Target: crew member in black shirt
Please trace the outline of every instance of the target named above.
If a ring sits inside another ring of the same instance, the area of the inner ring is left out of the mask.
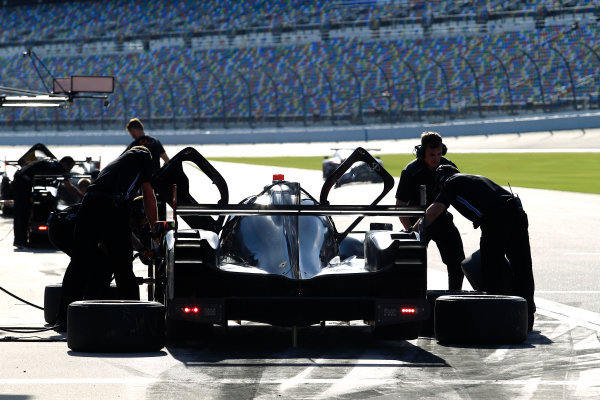
[[[149,149],[152,156],[152,167],[153,165],[152,173],[154,173],[160,169],[160,158],[166,163],[170,160],[159,140],[151,136],[145,135],[144,127],[141,121],[137,118],[132,118],[126,126],[126,129],[134,140],[127,148],[126,151],[135,146],[143,146]],[[160,221],[166,219],[166,203],[157,194],[157,202]]]
[[[435,182],[435,169],[440,165],[455,165],[451,161],[443,157],[447,151],[440,135],[435,132],[424,132],[421,136],[421,144],[415,147],[416,158],[407,165],[402,172],[396,194],[396,205],[420,205],[420,185],[426,185],[426,204],[430,206],[437,193],[437,186]],[[465,257],[461,236],[453,221],[453,215],[445,211],[436,222],[429,227],[426,232],[428,243],[431,239],[436,243],[442,259],[448,270],[448,285],[450,290],[461,290],[464,277],[461,267],[461,263]],[[416,222],[415,218],[400,217],[403,226],[407,229]]]
[[[71,156],[65,156],[59,161],[48,159],[37,160],[25,165],[15,173],[13,181],[14,195],[14,218],[13,222],[14,240],[13,245],[18,248],[22,248],[27,246],[27,230],[31,208],[32,187],[35,176],[44,175],[63,175],[64,179],[63,183],[68,190],[79,197],[83,195],[70,181],[70,176],[69,172],[76,163]]]
[[[66,318],[68,305],[72,302],[83,299],[99,299],[105,294],[110,282],[111,273],[114,273],[119,297],[123,299],[139,300],[139,290],[137,281],[133,272],[132,257],[133,251],[131,239],[132,230],[129,224],[130,204],[136,196],[137,191],[141,188],[146,216],[152,228],[157,219],[156,199],[150,181],[152,174],[152,158],[148,149],[142,146],[136,146],[127,151],[106,166],[86,192],[76,218],[72,259],[63,279],[61,304],[57,321],[57,331],[66,331]],[[104,258],[97,256],[99,244],[108,255],[110,265],[101,262]]]
[[[152,156],[152,167],[153,165],[152,173],[156,172],[160,167],[160,158],[166,163],[170,160],[159,140],[151,136],[145,135],[144,127],[141,121],[137,118],[133,118],[127,123],[126,129],[134,140],[127,147],[126,151],[135,146],[143,146],[149,149]]]
[[[528,218],[522,206],[520,199],[491,180],[483,176],[462,174],[453,166],[445,165],[437,168],[436,173],[438,182],[442,187],[434,202],[428,207],[425,217],[425,227],[430,226],[451,205],[474,224],[474,228],[481,227],[480,247],[483,278],[483,289],[491,294],[517,295],[527,300],[529,317],[528,324],[529,332],[532,329],[536,307],[534,301],[534,281],[528,229]],[[502,288],[500,284],[506,268],[505,257],[510,261],[512,276],[512,288]]]

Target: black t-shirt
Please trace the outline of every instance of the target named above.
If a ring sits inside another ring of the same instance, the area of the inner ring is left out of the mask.
[[[127,147],[126,151],[130,149],[135,146],[143,146],[149,149],[152,156],[152,160],[153,172],[156,172],[160,167],[160,157],[165,151],[160,141],[152,136],[145,135],[140,137],[134,141]]]
[[[466,218],[479,225],[482,219],[487,213],[496,209],[505,208],[507,205],[507,200],[512,197],[511,193],[506,190],[488,178],[479,175],[455,174],[447,179],[435,201],[449,206],[451,205],[457,210]]]
[[[149,182],[152,176],[152,161],[151,156],[148,150],[141,148],[134,148],[126,151],[102,169],[96,180],[88,187],[88,192],[95,193],[100,193],[108,195],[118,196],[125,200],[133,200],[142,183]]]
[[[418,158],[409,163],[402,172],[395,197],[400,201],[407,202],[412,205],[420,205],[420,185],[426,185],[427,205],[430,205],[437,194],[437,189],[435,179],[435,171],[431,171],[426,165],[422,159]],[[450,165],[457,167],[452,161],[442,157],[439,165]]]

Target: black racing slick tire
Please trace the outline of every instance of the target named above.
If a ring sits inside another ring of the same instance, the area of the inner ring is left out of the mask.
[[[430,308],[430,312],[429,316],[422,324],[420,335],[430,337],[434,336],[434,328],[435,308],[435,304],[437,299],[442,296],[453,295],[464,295],[462,296],[484,294],[483,292],[475,291],[447,290],[427,290],[427,298]]]
[[[74,351],[89,352],[151,352],[158,351],[164,347],[165,341],[165,309],[163,305],[157,302],[130,300],[91,300],[74,302],[69,305],[67,320],[67,346]]]
[[[434,329],[437,341],[443,344],[518,344],[524,342],[527,336],[527,303],[525,299],[516,296],[482,295],[451,295],[438,297],[435,303]]]
[[[44,315],[45,321],[49,324],[55,324],[60,305],[62,293],[62,283],[45,286],[44,295]],[[112,300],[120,298],[118,292],[116,285],[111,285],[107,294],[107,298]]]
[[[47,323],[53,325],[56,321],[61,299],[62,293],[62,284],[55,284],[51,285],[46,285],[44,292],[44,318]]]

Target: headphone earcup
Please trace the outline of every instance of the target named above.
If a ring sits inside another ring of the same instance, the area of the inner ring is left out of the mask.
[[[420,159],[424,158],[423,149],[422,145],[418,145],[414,147],[414,153],[416,157]]]
[[[446,145],[442,143],[442,155],[445,156],[447,152],[447,147]]]

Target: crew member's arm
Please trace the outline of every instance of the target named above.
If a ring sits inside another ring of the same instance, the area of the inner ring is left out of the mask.
[[[427,227],[433,223],[448,207],[448,206],[443,203],[439,202],[433,202],[427,209],[425,215],[425,227]],[[422,217],[420,220],[411,227],[411,230],[418,230],[418,225],[421,221]]]
[[[79,197],[79,198],[83,198],[83,194],[80,190],[79,188],[72,184],[71,179],[67,176],[65,176],[65,178],[63,182],[66,189],[73,194]]]
[[[150,182],[143,182],[141,186],[143,198],[145,214],[150,224],[151,229],[154,229],[154,224],[158,219],[156,199],[153,189]]]
[[[411,226],[410,219],[406,217],[399,217],[401,223],[406,230],[410,230]],[[401,201],[403,200],[396,199],[396,205],[401,206],[405,206],[409,204],[409,202]]]
[[[169,161],[169,158],[167,154],[165,153],[167,152],[163,152],[160,156],[162,160],[166,163]]]

